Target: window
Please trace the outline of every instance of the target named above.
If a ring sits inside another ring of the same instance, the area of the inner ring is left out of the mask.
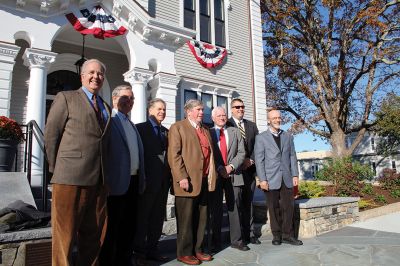
[[[371,141],[371,147],[372,151],[375,151],[375,140],[372,136]]]
[[[220,106],[226,109],[225,110],[226,112],[230,111],[228,109],[228,104],[227,97],[219,96],[217,96],[217,106]]]
[[[201,101],[202,101],[204,105],[204,109],[203,122],[204,123],[210,126],[214,124],[213,123],[211,116],[212,109],[214,108],[213,101],[213,96],[214,95],[203,93],[201,95]]]
[[[371,162],[371,165],[374,176],[376,176],[376,163],[375,162]]]
[[[184,0],[184,16],[183,23],[184,27],[196,30],[197,34],[196,39],[205,42],[219,46],[226,47],[226,24],[225,7],[224,0]]]
[[[196,29],[196,21],[195,4],[195,0],[185,0],[184,3],[184,27],[192,29]]]
[[[225,47],[225,29],[224,8],[224,1],[222,0],[214,0],[214,8],[215,28],[215,45]]]
[[[193,99],[197,99],[197,93],[195,91],[185,90],[184,93],[184,104],[188,101],[186,100]]]
[[[392,165],[392,169],[395,170],[396,170],[396,161],[393,160],[391,163]]]

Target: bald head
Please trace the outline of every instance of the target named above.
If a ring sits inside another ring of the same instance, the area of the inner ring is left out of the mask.
[[[281,118],[281,114],[279,110],[272,110],[268,112],[268,123],[272,131],[278,132],[280,129],[282,120]]]

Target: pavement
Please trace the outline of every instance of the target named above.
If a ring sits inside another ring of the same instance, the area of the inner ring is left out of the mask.
[[[286,244],[275,246],[271,245],[272,236],[264,236],[260,239],[262,243],[258,245],[249,244],[250,250],[245,252],[227,247],[220,252],[214,255],[214,260],[210,262],[205,262],[201,264],[207,266],[222,265],[220,266],[237,265],[246,265],[250,266],[257,265],[279,266],[292,265],[300,266],[327,265],[358,265],[362,266],[371,265],[377,266],[384,265],[400,265],[400,212],[396,212],[367,220],[367,221],[355,223],[349,226],[309,239],[302,239],[305,245],[301,246],[293,246]],[[176,260],[174,249],[175,242],[171,239],[159,244],[161,249],[159,250],[175,259],[165,264],[149,264],[152,265],[184,265]]]

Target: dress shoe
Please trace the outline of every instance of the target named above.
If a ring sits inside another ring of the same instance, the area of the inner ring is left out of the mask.
[[[283,243],[299,246],[299,245],[303,245],[303,242],[302,241],[297,239],[293,237],[288,237],[290,238],[284,238],[282,239],[282,243]]]
[[[199,252],[196,253],[196,258],[201,261],[211,261],[213,259],[211,255],[205,253]]]
[[[160,262],[168,262],[172,259],[171,258],[157,254],[149,254],[151,255],[147,255],[147,259]]]
[[[261,244],[260,240],[256,237],[251,237],[250,240],[251,245],[252,244],[256,244],[257,245]]]
[[[282,243],[282,242],[281,238],[275,237],[274,237],[272,241],[272,244],[275,245],[281,245]]]
[[[231,244],[231,247],[237,249],[241,251],[247,251],[251,249],[248,246],[242,242],[238,243],[235,243]]]
[[[196,257],[192,256],[180,256],[182,257],[177,257],[177,260],[185,264],[190,265],[199,265],[201,262]]]
[[[145,258],[141,257],[136,257],[134,260],[135,263],[133,264],[136,266],[145,266],[149,265],[149,264]]]

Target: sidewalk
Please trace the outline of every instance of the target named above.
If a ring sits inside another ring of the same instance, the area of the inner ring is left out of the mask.
[[[285,244],[278,246],[271,245],[272,236],[261,238],[262,245],[248,245],[252,249],[246,252],[242,252],[229,247],[215,255],[213,261],[202,263],[203,266],[224,265],[264,265],[273,266],[277,265],[281,266],[288,265],[304,266],[323,265],[400,265],[400,212],[398,212],[370,219],[364,222],[360,222],[310,239],[303,239],[304,246],[292,246]],[[163,265],[184,265],[176,260]]]

